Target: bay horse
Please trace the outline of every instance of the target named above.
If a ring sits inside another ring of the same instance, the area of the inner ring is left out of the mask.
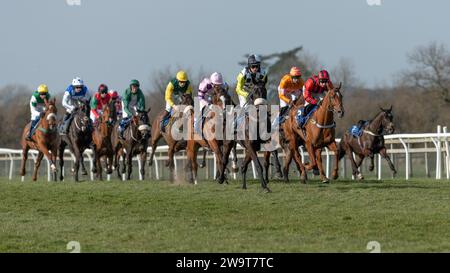
[[[56,123],[57,116],[56,99],[54,98],[51,100],[45,102],[45,110],[36,126],[35,132],[32,136],[32,140],[27,142],[26,138],[27,134],[30,129],[31,123],[27,124],[24,129],[21,138],[22,154],[22,158],[20,174],[22,177],[25,176],[26,170],[26,163],[28,156],[28,150],[33,149],[38,150],[38,155],[35,162],[32,180],[37,181],[37,173],[44,155],[46,156],[50,163],[52,174],[52,180],[56,182],[57,175],[56,162],[59,140]]]
[[[79,181],[79,177],[78,173],[80,165],[83,161],[83,154],[85,150],[91,146],[92,140],[92,127],[88,113],[89,109],[87,101],[82,100],[78,99],[79,100],[74,100],[76,107],[73,112],[74,117],[70,125],[68,134],[61,136],[60,139],[61,139],[59,147],[59,162],[61,171],[60,176],[61,182],[64,178],[62,170],[64,166],[64,151],[67,145],[69,147],[70,151],[74,154],[75,158],[74,168],[72,169],[75,181],[78,182]]]
[[[102,169],[101,158],[104,157],[106,158],[105,163],[106,161],[107,174],[111,174],[114,156],[114,152],[112,144],[112,132],[116,118],[115,115],[115,106],[111,103],[107,105],[103,105],[102,109],[101,114],[97,120],[97,122],[94,126],[92,137],[93,141],[94,165],[92,172],[96,174],[96,179],[102,180]]]
[[[215,126],[218,125],[222,126],[222,132],[225,133],[225,127],[226,105],[232,105],[232,100],[226,89],[221,87],[212,89],[212,94],[208,94],[211,98],[213,110],[209,111],[209,106],[205,106],[203,110],[205,117],[203,126],[200,131],[200,135],[194,128],[194,111],[191,111],[190,123],[190,127],[188,131],[188,137],[186,150],[187,154],[187,163],[185,168],[188,182],[197,184],[197,172],[198,168],[197,159],[197,154],[200,147],[204,147],[204,154],[208,148],[215,154],[217,170],[214,178],[221,184],[226,180],[225,173],[226,166],[224,153],[226,149],[224,145],[227,147],[234,145],[234,142],[230,144],[230,141],[225,139],[225,134],[222,134],[221,138],[217,138],[216,130],[220,130]]]
[[[343,83],[340,83],[338,87],[329,89],[323,98],[318,104],[317,110],[312,114],[304,126],[303,130],[298,123],[297,118],[294,112],[290,114],[289,118],[294,126],[292,127],[295,133],[303,139],[311,161],[309,164],[305,164],[306,170],[317,169],[318,167],[321,179],[323,183],[329,183],[329,179],[325,175],[322,163],[321,153],[323,148],[326,147],[331,151],[335,153],[336,157],[335,164],[332,175],[332,179],[338,179],[338,173],[339,151],[335,139],[335,130],[336,124],[334,120],[334,113],[338,114],[338,118],[342,118],[344,114],[343,97],[340,90]],[[303,104],[304,99],[296,100],[296,105],[295,109],[299,110],[299,104]]]
[[[395,131],[393,120],[392,106],[388,109],[379,108],[381,111],[371,120],[367,121],[362,128],[362,135],[359,137],[353,137],[348,130],[344,135],[339,145],[339,159],[342,159],[346,154],[351,163],[353,175],[359,180],[365,179],[358,169],[362,163],[365,157],[369,157],[371,159],[369,169],[372,172],[374,168],[374,155],[379,153],[387,162],[395,177],[396,170],[388,154],[385,146],[384,135],[391,134]],[[354,160],[353,153],[357,156],[357,161]]]
[[[124,155],[124,164],[126,162],[126,179],[130,181],[132,170],[132,161],[133,157],[139,155],[139,159],[141,163],[140,173],[143,180],[145,176],[145,167],[147,156],[147,151],[149,140],[151,137],[151,128],[149,120],[149,115],[150,109],[142,111],[136,110],[136,114],[132,116],[130,123],[125,130],[124,133],[125,140],[119,139],[118,130],[119,123],[116,123],[112,132],[112,142],[114,153],[114,167],[117,171],[118,179],[122,179],[120,170],[119,161],[120,155]],[[124,169],[121,171],[125,171],[125,167]]]
[[[185,113],[177,113],[182,116],[175,115],[170,117],[169,123],[165,126],[165,132],[162,132],[161,127],[161,121],[165,114],[165,110],[162,110],[157,116],[153,122],[152,127],[151,141],[150,142],[151,150],[149,162],[150,167],[153,163],[153,160],[159,140],[163,137],[168,146],[168,160],[166,163],[166,167],[168,167],[170,172],[170,181],[173,182],[174,180],[174,154],[182,150],[186,149],[187,145],[187,140],[177,140],[172,136],[171,131],[173,125],[176,120],[188,115],[184,114],[188,113],[190,109],[193,109],[194,101],[190,94],[183,94],[180,101],[179,105],[183,105],[187,106],[185,109]]]

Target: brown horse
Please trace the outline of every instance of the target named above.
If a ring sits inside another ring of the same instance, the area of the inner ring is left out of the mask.
[[[303,103],[303,99],[297,100],[296,105],[291,113],[289,117],[291,124],[296,125],[292,127],[295,133],[303,139],[310,158],[310,164],[305,164],[306,170],[316,169],[318,168],[323,183],[328,183],[329,179],[325,175],[322,163],[321,153],[323,148],[327,147],[336,154],[335,164],[332,175],[333,179],[337,179],[338,175],[339,150],[338,149],[335,140],[335,129],[334,112],[341,118],[344,116],[344,109],[342,101],[343,97],[340,91],[342,84],[341,82],[338,87],[327,91],[323,99],[319,104],[317,109],[311,116],[304,126],[304,131],[299,125],[295,114],[297,111],[300,103]]]
[[[29,150],[34,149],[39,151],[35,164],[32,180],[37,181],[37,173],[44,155],[45,155],[51,164],[52,176],[53,181],[56,181],[57,177],[56,160],[59,142],[59,138],[56,126],[57,124],[56,120],[57,116],[57,109],[55,105],[55,98],[48,102],[46,101],[45,111],[41,117],[39,122],[36,126],[36,130],[32,137],[32,141],[27,141],[26,139],[27,133],[30,129],[31,124],[27,124],[24,129],[21,140],[22,152],[22,158],[20,175],[25,177],[25,168]]]
[[[285,182],[289,181],[288,175],[289,173],[289,167],[293,158],[299,172],[300,174],[300,182],[304,184],[307,179],[307,174],[304,166],[302,162],[300,154],[298,151],[298,147],[303,144],[303,140],[296,134],[293,128],[297,126],[296,119],[297,112],[299,107],[300,107],[300,103],[297,105],[291,102],[289,116],[285,121],[280,127],[280,144],[285,154],[284,161],[283,175]],[[299,102],[303,100],[299,97],[297,100]]]
[[[351,163],[353,175],[360,181],[364,178],[358,169],[362,163],[364,158],[368,156],[371,160],[369,170],[373,172],[374,166],[374,155],[378,153],[387,161],[394,175],[396,174],[396,170],[387,153],[384,141],[384,135],[390,134],[394,133],[395,130],[393,121],[392,106],[388,109],[380,108],[381,112],[376,115],[374,119],[368,121],[362,128],[362,135],[359,137],[354,137],[347,131],[341,140],[339,147],[339,159],[343,158],[346,154]],[[353,157],[354,152],[358,158],[356,163]]]
[[[189,138],[187,142],[187,160],[186,169],[188,182],[197,184],[197,172],[198,168],[197,159],[197,154],[200,147],[212,150],[216,157],[217,173],[215,174],[215,178],[221,185],[225,180],[225,171],[226,165],[224,162],[224,144],[229,144],[224,138],[218,139],[216,136],[216,125],[220,124],[224,127],[222,128],[224,133],[225,126],[226,106],[232,104],[232,101],[226,89],[219,87],[221,88],[214,88],[211,95],[212,99],[212,105],[214,111],[209,111],[209,107],[207,105],[203,110],[206,116],[203,128],[201,128],[201,135],[194,131],[194,111],[191,111]]]
[[[61,171],[59,177],[61,181],[64,179],[63,172],[62,172],[64,165],[64,152],[67,145],[75,157],[75,162],[72,171],[74,179],[77,183],[79,180],[79,173],[80,164],[83,165],[83,154],[85,150],[91,146],[92,140],[92,126],[90,120],[88,116],[89,111],[89,107],[88,102],[82,99],[74,100],[76,107],[73,113],[73,120],[69,127],[69,133],[60,137],[59,152],[59,163]]]
[[[115,125],[111,136],[114,153],[114,167],[117,171],[118,178],[122,180],[119,163],[119,157],[122,155],[126,161],[127,171],[127,180],[131,180],[132,166],[132,158],[138,155],[141,162],[140,174],[143,180],[145,176],[145,165],[147,157],[147,151],[149,139],[151,138],[151,129],[149,119],[150,108],[146,111],[136,111],[136,114],[131,118],[130,123],[124,131],[125,140],[121,140],[118,135],[118,123]],[[125,168],[121,170],[124,172]]]
[[[150,145],[152,147],[149,162],[150,167],[153,163],[154,156],[159,140],[163,137],[168,146],[168,160],[165,167],[169,167],[170,173],[170,181],[173,182],[174,178],[174,154],[179,151],[186,149],[187,144],[187,140],[177,140],[172,136],[171,131],[173,125],[176,120],[183,117],[185,113],[178,113],[182,115],[180,116],[175,115],[171,117],[165,129],[165,132],[162,132],[161,127],[161,121],[165,114],[165,110],[162,110],[157,116],[153,122],[152,127],[152,135]],[[193,108],[194,102],[190,94],[184,94],[181,98],[180,105],[187,105],[189,109]]]
[[[256,122],[259,128],[261,120],[259,118],[259,105],[267,106],[266,96],[267,98],[267,91],[263,83],[256,83],[248,89],[251,89],[247,97],[247,101],[246,105],[256,107],[258,113],[254,116],[246,111],[246,106],[245,106],[243,110],[245,122],[242,123],[237,126],[237,130],[242,130],[245,139],[239,139],[238,142],[241,146],[245,148],[245,157],[241,164],[241,172],[243,180],[243,189],[247,189],[246,173],[250,162],[252,161],[255,165],[262,189],[267,192],[271,192],[270,188],[267,186],[268,182],[268,171],[271,152],[264,152],[264,170],[263,166],[258,158],[257,152],[260,151],[264,142],[261,137],[259,130],[258,129],[255,136],[251,136],[250,126],[250,122]]]
[[[101,158],[106,157],[107,174],[112,174],[112,169],[114,154],[111,138],[113,128],[115,119],[114,115],[115,109],[111,103],[110,105],[104,105],[102,108],[102,112],[101,116],[97,120],[97,124],[95,124],[92,136],[93,141],[94,145],[93,149],[94,155],[94,166],[92,171],[96,174],[97,179],[102,180],[102,169]]]

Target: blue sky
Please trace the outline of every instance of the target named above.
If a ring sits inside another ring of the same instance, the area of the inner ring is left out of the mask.
[[[358,77],[369,86],[391,82],[393,74],[407,67],[406,54],[416,47],[436,41],[450,45],[450,38],[448,34],[450,2],[442,0],[423,1],[415,0],[383,0],[381,6],[369,6],[366,0],[332,0],[310,1],[288,0],[275,1],[233,0],[150,0],[81,0],[81,6],[70,6],[63,0],[5,0],[0,2],[0,85],[19,83],[34,88],[41,83],[47,83],[53,92],[60,92],[68,85],[74,76],[81,76],[92,90],[103,82],[116,89],[123,90],[131,78],[140,79],[145,89],[149,88],[152,72],[169,67],[183,66],[196,70],[202,67],[207,71],[222,71],[227,81],[234,82],[240,68],[238,63],[246,53],[268,54],[283,51],[302,44],[309,53],[316,54],[324,67],[333,67],[341,57],[350,58],[354,63]]]

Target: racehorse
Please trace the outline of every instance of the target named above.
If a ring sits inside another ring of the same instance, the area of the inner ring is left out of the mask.
[[[260,125],[259,113],[253,116],[246,112],[247,107],[254,106],[259,110],[259,105],[267,105],[266,96],[267,98],[267,91],[263,83],[255,83],[250,87],[250,91],[247,97],[246,105],[242,109],[245,121],[237,125],[237,130],[242,130],[244,134],[244,139],[239,139],[238,142],[241,146],[245,148],[245,157],[241,164],[241,172],[243,179],[243,189],[247,189],[246,180],[246,173],[250,162],[252,161],[255,165],[262,188],[267,192],[272,192],[267,185],[268,181],[268,172],[270,156],[270,152],[266,151],[264,154],[264,165],[265,175],[257,154],[264,142],[261,138],[258,128],[257,131],[256,139],[251,139],[256,136],[251,136],[249,126],[246,126],[246,124],[250,125],[250,121],[255,122]]]
[[[119,158],[121,154],[125,154],[124,163],[126,158],[127,174],[127,180],[131,180],[132,166],[132,157],[139,155],[139,159],[141,163],[140,173],[143,180],[145,176],[145,166],[147,155],[148,142],[151,137],[151,129],[149,119],[150,108],[146,111],[140,111],[135,109],[136,114],[132,116],[130,123],[125,130],[124,133],[125,140],[120,140],[118,133],[118,123],[115,125],[112,134],[112,142],[114,153],[114,166],[117,171],[117,175],[121,180],[121,175],[119,163]],[[125,171],[125,167],[124,169],[121,171]]]
[[[199,132],[194,129],[194,111],[191,111],[190,126],[188,133],[190,136],[187,141],[187,163],[185,168],[187,175],[187,180],[191,183],[197,184],[197,172],[198,168],[197,159],[197,154],[200,147],[207,149],[212,150],[216,157],[217,172],[215,175],[216,180],[221,184],[225,181],[225,170],[226,166],[224,152],[224,144],[233,145],[233,143],[229,143],[229,141],[224,139],[224,134],[219,138],[216,137],[216,130],[220,130],[215,126],[220,124],[223,126],[222,133],[225,132],[225,127],[226,105],[232,105],[232,100],[225,88],[214,88],[211,95],[211,107],[215,107],[209,112],[210,106],[205,106],[203,110],[205,116],[204,125],[200,128]],[[204,117],[198,117],[202,119]]]
[[[76,107],[73,112],[73,119],[69,127],[68,134],[62,136],[59,147],[59,162],[61,171],[60,174],[60,178],[61,182],[64,179],[62,171],[64,166],[64,151],[67,145],[69,147],[70,151],[74,154],[75,158],[74,168],[72,170],[74,175],[74,179],[77,183],[79,181],[79,177],[78,173],[80,165],[83,161],[83,154],[86,149],[89,148],[92,142],[92,126],[88,115],[89,111],[88,102],[79,99],[74,101]]]
[[[285,182],[289,181],[288,175],[289,173],[289,167],[293,158],[299,172],[300,174],[300,182],[304,184],[307,179],[307,174],[298,151],[298,147],[303,144],[303,140],[295,133],[293,128],[298,125],[296,123],[296,118],[297,112],[302,103],[303,103],[302,98],[297,98],[297,100],[292,102],[289,107],[291,109],[288,113],[288,118],[281,124],[280,131],[280,144],[285,154],[284,160],[283,177]],[[297,104],[294,102],[301,102]],[[291,118],[290,116],[294,116]]]
[[[333,179],[337,179],[338,175],[339,150],[338,149],[335,140],[335,129],[334,112],[341,118],[344,116],[343,98],[340,91],[342,84],[341,82],[337,88],[329,89],[322,100],[318,104],[317,109],[306,122],[303,130],[300,125],[299,125],[295,111],[290,112],[290,117],[294,132],[302,138],[305,144],[311,162],[309,164],[305,164],[306,170],[316,169],[318,168],[323,183],[330,183],[324,172],[321,155],[322,148],[327,147],[336,154],[335,164],[332,175]],[[295,109],[298,110],[300,103],[303,103],[303,100],[297,100]],[[295,149],[294,153],[298,153],[298,149]]]
[[[56,126],[57,110],[55,103],[55,98],[45,103],[45,112],[41,116],[39,122],[36,126],[36,130],[32,137],[32,141],[27,141],[26,138],[27,134],[30,129],[31,123],[26,125],[23,131],[21,140],[22,152],[22,158],[20,175],[23,177],[25,174],[25,168],[29,150],[34,149],[39,151],[34,167],[32,180],[37,181],[37,173],[44,155],[45,155],[51,164],[52,176],[53,181],[56,181],[57,175],[56,162],[59,140],[58,134]]]
[[[382,110],[371,120],[367,121],[365,125],[361,128],[362,132],[361,136],[357,137],[352,136],[350,132],[347,131],[341,140],[339,147],[339,159],[343,158],[346,154],[351,163],[353,175],[360,181],[364,178],[358,169],[362,163],[364,158],[368,156],[371,159],[369,169],[372,172],[374,168],[374,155],[378,153],[387,161],[394,175],[396,174],[396,170],[387,153],[384,140],[384,135],[390,134],[394,133],[395,130],[393,121],[392,106],[388,109],[379,108]],[[358,158],[356,163],[353,157],[354,152]]]
[[[101,114],[97,120],[97,122],[94,126],[93,133],[92,132],[94,159],[94,166],[92,172],[96,174],[97,179],[102,180],[102,169],[101,158],[106,156],[106,162],[107,174],[112,174],[112,168],[114,155],[114,151],[112,145],[111,137],[114,124],[115,119],[116,121],[115,112],[115,107],[111,103],[103,106],[102,109]]]
[[[173,125],[176,120],[183,117],[191,109],[193,109],[194,102],[192,96],[189,94],[183,94],[180,101],[179,105],[183,105],[187,106],[185,109],[184,113],[177,113],[182,115],[181,117],[176,115],[172,116],[169,121],[165,128],[165,132],[162,132],[161,127],[161,120],[165,114],[165,110],[161,111],[158,115],[153,122],[152,127],[152,133],[150,145],[151,145],[151,152],[149,162],[150,167],[153,163],[153,159],[159,140],[163,137],[168,146],[168,160],[166,163],[166,167],[169,167],[170,175],[170,181],[173,182],[174,178],[174,154],[179,151],[186,149],[187,144],[187,140],[177,140],[172,136],[171,131]]]

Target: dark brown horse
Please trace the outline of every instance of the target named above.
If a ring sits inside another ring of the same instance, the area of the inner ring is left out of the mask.
[[[338,179],[338,164],[339,160],[338,149],[335,140],[335,129],[334,112],[341,118],[344,115],[343,98],[340,91],[342,84],[340,83],[338,87],[328,90],[319,105],[317,109],[311,116],[304,126],[304,131],[299,125],[295,114],[298,109],[299,104],[303,102],[303,100],[297,100],[295,110],[291,112],[289,117],[294,132],[302,138],[309,155],[310,160],[310,164],[305,164],[306,170],[317,169],[318,167],[322,182],[328,183],[329,179],[325,175],[322,163],[321,153],[323,148],[328,147],[328,149],[336,154],[335,164],[332,175],[333,179]]]
[[[114,128],[111,136],[114,153],[114,167],[117,171],[118,178],[122,180],[119,163],[119,158],[122,154],[126,160],[127,171],[127,180],[131,180],[132,166],[132,157],[139,155],[139,159],[141,163],[140,174],[143,180],[145,176],[145,167],[147,156],[147,151],[149,140],[151,137],[151,130],[149,116],[150,108],[146,111],[136,111],[136,114],[131,118],[130,123],[124,131],[125,140],[121,140],[118,135],[118,128],[119,124],[117,123]],[[121,170],[124,172],[125,168]]]
[[[52,178],[55,182],[57,178],[56,160],[59,142],[59,138],[56,126],[57,110],[55,103],[55,98],[45,103],[46,109],[36,126],[36,130],[32,137],[32,141],[27,141],[26,138],[27,134],[30,129],[31,124],[27,124],[24,129],[21,140],[22,152],[22,158],[20,175],[24,177],[26,172],[25,168],[29,150],[32,149],[38,150],[38,155],[35,163],[32,180],[37,181],[37,173],[44,155],[46,156],[49,161],[52,172]]]
[[[165,110],[162,110],[157,116],[153,122],[152,129],[152,135],[150,143],[151,147],[151,152],[149,162],[150,167],[153,163],[154,156],[159,140],[163,137],[168,146],[168,160],[165,167],[169,167],[170,173],[170,181],[174,181],[174,154],[179,151],[186,149],[187,144],[187,140],[177,140],[172,136],[171,131],[173,125],[176,120],[188,115],[184,113],[180,113],[171,117],[165,129],[165,132],[162,132],[161,127],[161,121],[165,114]],[[193,109],[194,102],[192,96],[189,94],[184,94],[181,98],[179,105],[183,105],[186,106],[185,110],[186,113],[189,112],[189,109]]]
[[[369,157],[371,160],[369,170],[373,172],[374,166],[374,155],[378,153],[387,161],[394,175],[396,174],[396,170],[387,153],[384,140],[384,135],[390,134],[394,133],[395,130],[393,121],[392,106],[388,109],[379,108],[382,110],[373,119],[366,122],[362,128],[362,135],[359,137],[354,137],[351,133],[347,131],[341,140],[339,147],[339,157],[341,160],[346,154],[352,165],[352,173],[358,180],[362,180],[364,178],[358,169],[362,163],[365,157]],[[357,156],[357,161],[354,160],[353,153]]]
[[[243,110],[245,122],[243,122],[237,126],[237,131],[242,131],[244,135],[244,139],[238,139],[238,143],[245,148],[245,156],[241,166],[241,171],[243,179],[243,189],[247,189],[246,173],[250,162],[253,161],[256,168],[259,181],[260,179],[261,187],[267,192],[271,192],[268,186],[268,170],[270,162],[270,152],[264,152],[264,171],[263,166],[258,158],[257,152],[261,150],[262,146],[265,141],[262,138],[258,129],[257,129],[256,136],[251,136],[250,122],[257,124],[259,129],[260,121],[259,114],[260,105],[267,106],[266,96],[267,98],[267,91],[263,83],[256,83],[250,88],[246,105]],[[257,114],[253,115],[246,110],[247,105],[251,107],[256,107]]]
[[[60,137],[61,141],[59,147],[59,163],[61,171],[60,176],[61,182],[64,178],[62,170],[64,166],[64,151],[67,145],[69,147],[70,151],[74,154],[75,158],[74,168],[72,170],[74,175],[74,179],[77,183],[79,180],[79,176],[78,174],[80,165],[83,161],[83,154],[85,150],[91,146],[92,140],[92,126],[88,115],[89,111],[89,106],[87,101],[81,100],[74,100],[76,107],[73,113],[74,117],[70,125],[68,134]]]
[[[115,119],[115,107],[111,104],[102,106],[102,112],[94,126],[92,137],[94,145],[93,149],[94,155],[94,167],[92,171],[96,174],[97,179],[102,180],[102,169],[101,158],[104,157],[106,158],[105,163],[106,161],[107,174],[112,174],[112,169],[114,154],[111,138],[113,128]]]

